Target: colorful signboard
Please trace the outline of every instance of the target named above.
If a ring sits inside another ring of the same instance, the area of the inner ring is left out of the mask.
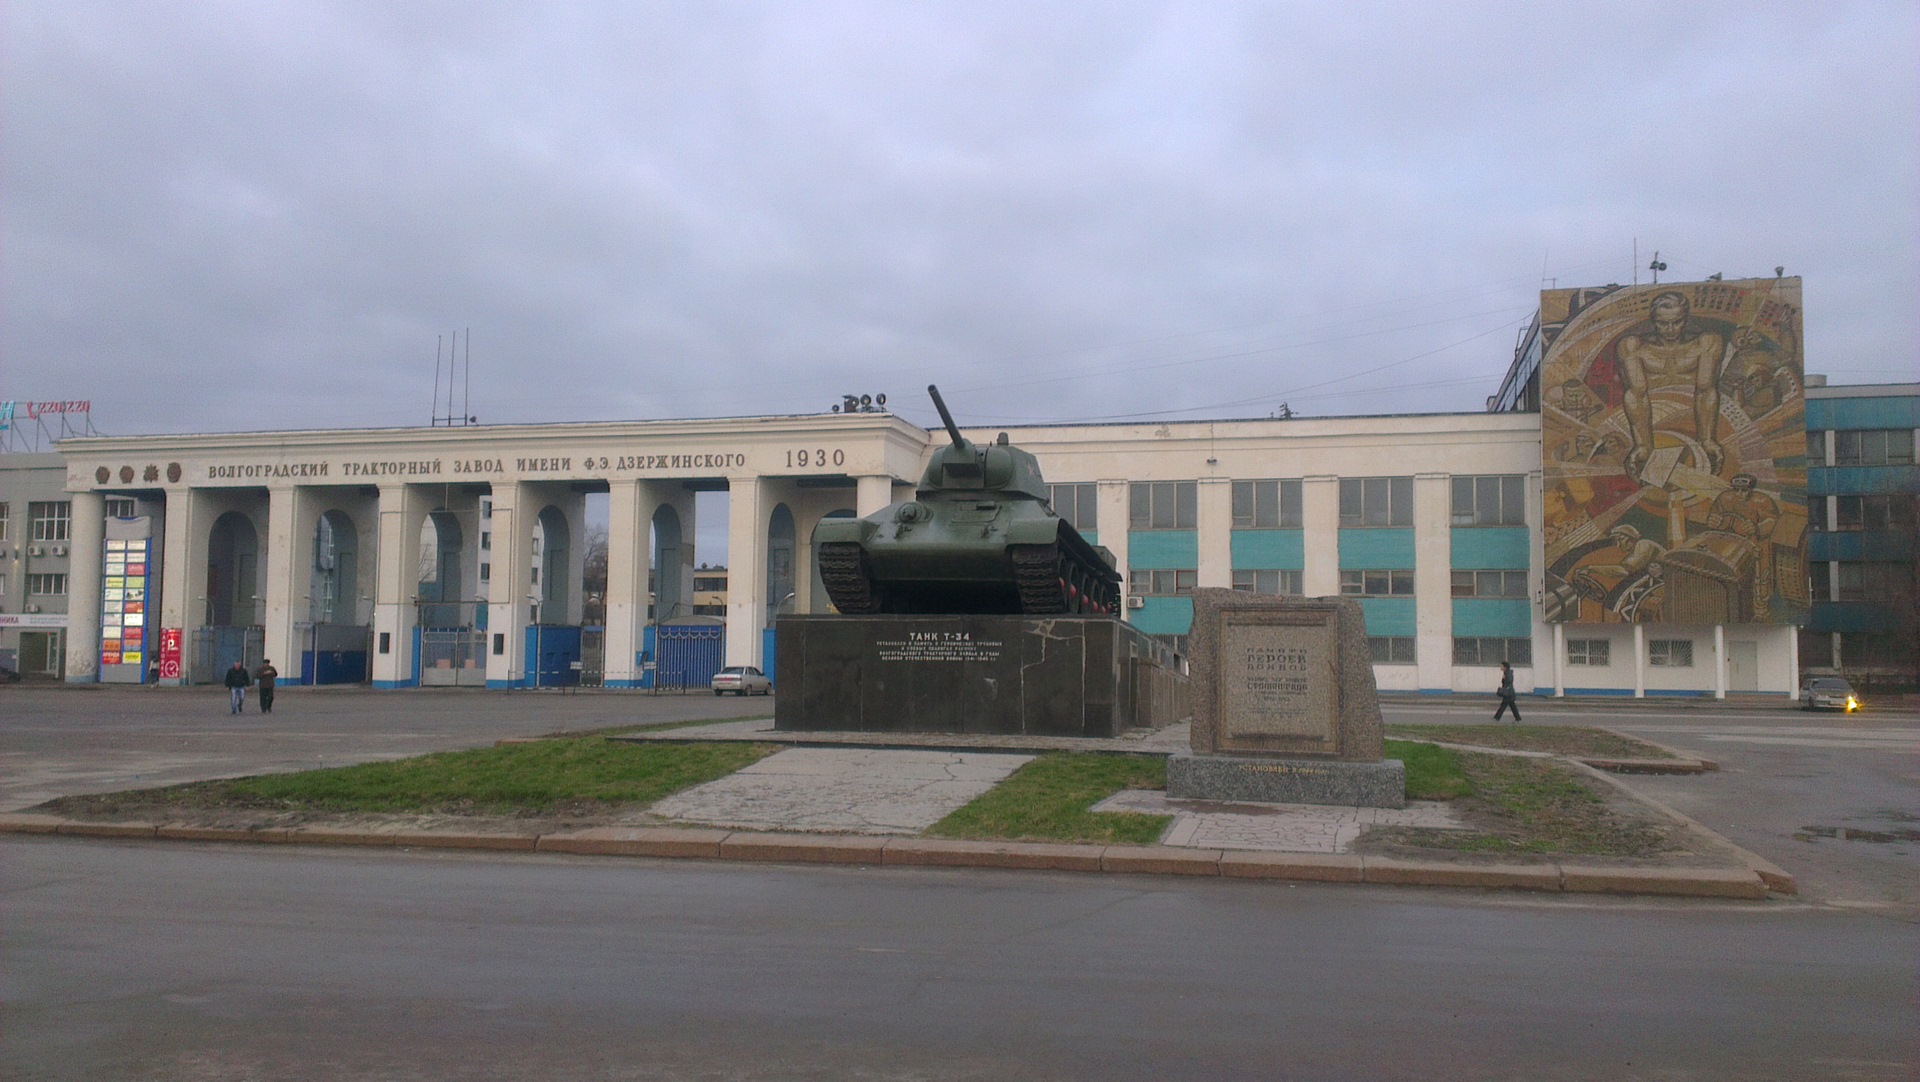
[[[1807,527],[1801,293],[1799,278],[1784,278],[1546,291],[1541,296],[1541,329],[1547,343],[1541,371],[1547,620],[1552,622],[1718,624],[1803,622],[1809,606],[1804,552]]]
[[[109,538],[104,541],[101,616],[100,666],[103,679],[121,682],[139,682],[143,680],[150,646],[146,639],[147,625],[147,606],[152,578],[149,573],[152,538]],[[144,519],[124,521],[145,523]]]

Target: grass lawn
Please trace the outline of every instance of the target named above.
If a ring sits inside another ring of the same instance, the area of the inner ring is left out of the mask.
[[[1630,821],[1615,812],[1590,781],[1565,764],[1554,760],[1458,751],[1456,759],[1472,791],[1459,806],[1476,829],[1464,831],[1380,827],[1366,837],[1370,842],[1482,853],[1551,853],[1649,857],[1669,849],[1669,829],[1663,825]]]
[[[1581,758],[1674,759],[1672,754],[1656,746],[1618,734],[1596,729],[1574,727],[1483,724],[1479,725],[1392,725],[1385,728],[1389,736],[1411,740],[1427,740],[1512,750],[1547,752]]]
[[[1117,756],[1088,753],[1059,752],[1042,755],[1017,770],[997,787],[942,819],[926,832],[930,836],[951,838],[1137,844],[1153,844],[1171,821],[1171,816],[1090,812],[1091,806],[1124,789],[1165,789],[1165,761],[1158,756]]]
[[[519,743],[345,767],[189,784],[158,789],[62,798],[43,806],[52,811],[81,817],[214,809],[242,811],[346,813],[421,813],[523,816],[587,813],[620,805],[648,804],[687,787],[725,776],[773,752],[774,746],[748,743],[640,744],[585,738]]]

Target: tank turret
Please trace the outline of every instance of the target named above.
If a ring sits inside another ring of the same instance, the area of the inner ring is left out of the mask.
[[[950,442],[933,453],[912,499],[898,502],[860,519],[824,519],[813,533],[814,553],[829,597],[842,613],[1117,614],[1120,578],[1108,553],[1088,542],[1049,506],[1044,478],[1034,455],[1010,444],[1004,433],[985,449],[964,438],[934,385],[928,388]]]

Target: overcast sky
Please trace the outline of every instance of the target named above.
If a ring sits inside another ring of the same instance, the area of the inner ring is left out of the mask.
[[[157,3],[8,0],[0,56],[0,399],[91,399],[97,428],[111,434],[427,424],[438,340],[471,329],[472,412],[485,424],[824,411],[843,392],[887,392],[903,417],[936,424],[922,388],[936,381],[967,424],[1266,415],[1283,401],[1308,415],[1478,409],[1498,384],[1541,287],[1626,282],[1659,251],[1672,277],[1804,275],[1808,367],[1843,383],[1915,379],[1920,288],[1917,19],[1911,0],[1883,3],[805,3]]]

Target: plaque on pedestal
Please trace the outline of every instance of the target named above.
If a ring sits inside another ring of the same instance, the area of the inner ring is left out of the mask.
[[[1191,752],[1169,761],[1168,795],[1196,799],[1402,807],[1404,803],[1404,765],[1382,757],[1381,721],[1362,612],[1357,602],[1336,598],[1269,597],[1228,590],[1206,589],[1195,592],[1190,658],[1193,713]]]

